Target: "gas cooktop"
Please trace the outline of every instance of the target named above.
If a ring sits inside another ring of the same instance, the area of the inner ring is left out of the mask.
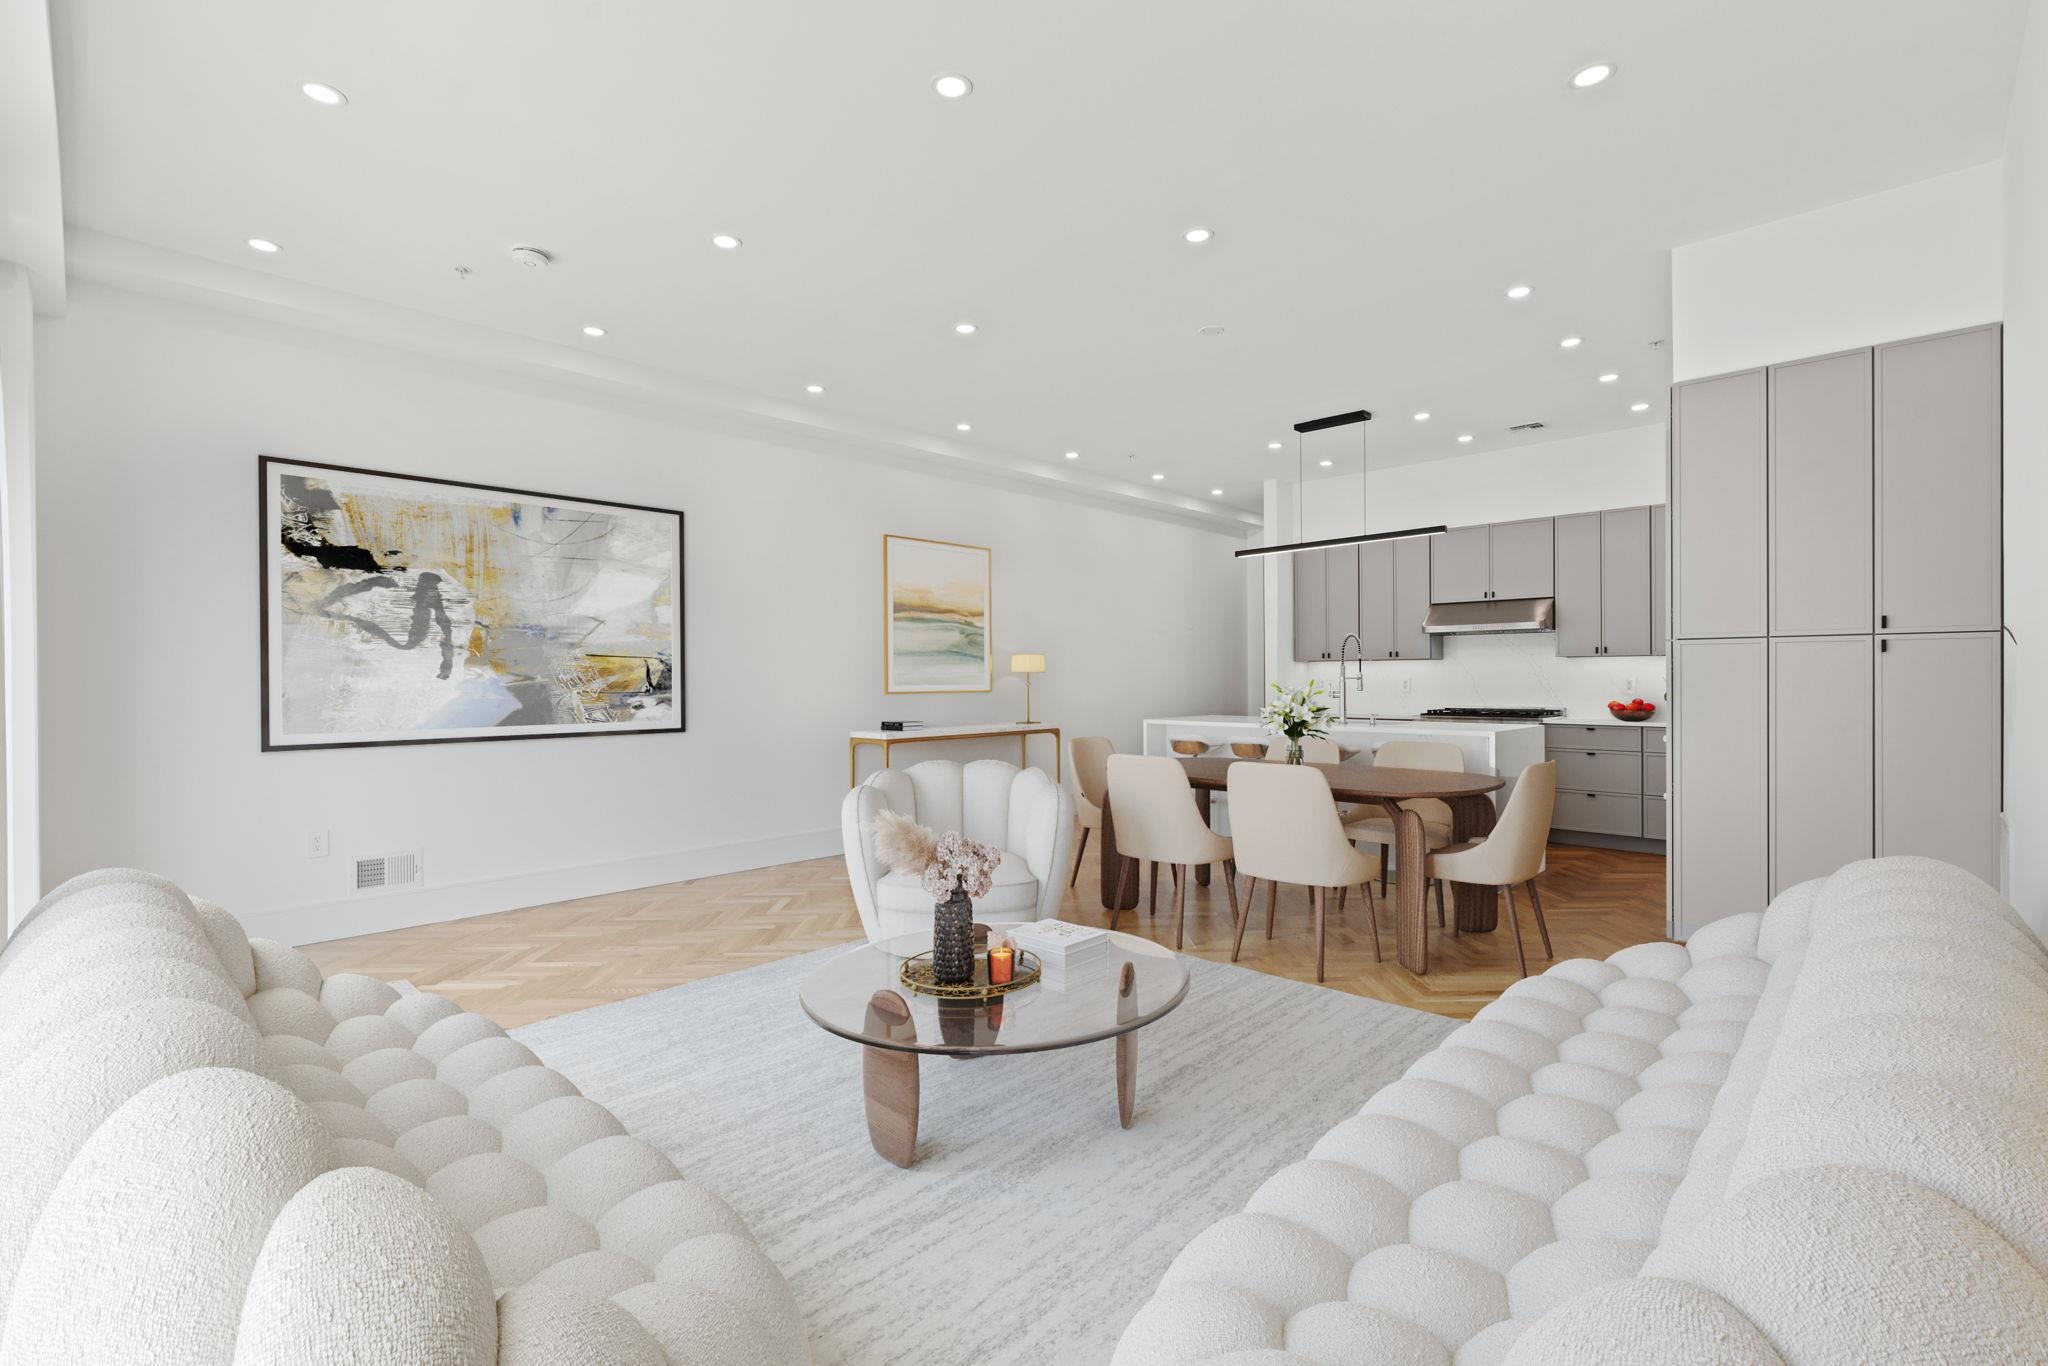
[[[1427,710],[1422,715],[1427,718],[1483,720],[1535,720],[1564,715],[1563,709],[1543,708],[1448,707]]]

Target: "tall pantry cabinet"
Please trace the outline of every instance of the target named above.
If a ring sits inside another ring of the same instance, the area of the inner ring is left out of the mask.
[[[2000,329],[1994,325],[1681,384],[1673,389],[1671,440],[1672,932],[1681,939],[1714,918],[1760,908],[1780,890],[1861,857],[1910,853],[1940,857],[1995,882],[2001,786],[2001,510]]]

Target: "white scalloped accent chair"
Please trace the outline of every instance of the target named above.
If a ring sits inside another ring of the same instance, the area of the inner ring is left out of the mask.
[[[1244,1209],[1194,1237],[1125,1332],[1114,1366],[1356,1366],[1761,1366],[1909,1361],[2048,1362],[2048,952],[1996,892],[1964,871],[1929,859],[1888,857],[1785,891],[1768,909],[1714,920],[1685,944],[1647,943],[1521,980],[1260,1188]]]
[[[842,842],[856,905],[869,939],[876,942],[931,930],[934,900],[914,876],[889,869],[875,854],[873,832],[867,828],[883,809],[890,809],[942,834],[956,831],[999,849],[1003,856],[988,897],[974,901],[975,920],[988,924],[1019,923],[1057,917],[1075,852],[1076,813],[1072,797],[1041,770],[990,760],[961,763],[937,760],[875,772],[848,793],[842,805]]]
[[[39,902],[0,952],[0,1361],[11,1363],[400,1362],[458,1366],[692,1362],[793,1366],[809,1361],[804,1326],[789,1289],[732,1210],[491,1022],[444,999],[354,975],[324,977],[308,957],[275,941],[248,939],[233,915],[147,873],[112,868],[73,879]]]

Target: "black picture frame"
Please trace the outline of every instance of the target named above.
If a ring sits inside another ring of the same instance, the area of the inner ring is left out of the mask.
[[[681,510],[614,500],[567,495],[260,453],[257,459],[258,486],[259,708],[261,751],[268,753],[505,741],[568,740],[683,734],[687,731],[686,686],[687,612],[685,608],[685,515]],[[674,519],[675,656],[672,671],[673,721],[662,724],[563,730],[514,730],[503,734],[421,735],[417,737],[275,742],[271,722],[272,643],[271,612],[276,545],[271,478],[273,466],[501,495],[519,500],[614,509]]]

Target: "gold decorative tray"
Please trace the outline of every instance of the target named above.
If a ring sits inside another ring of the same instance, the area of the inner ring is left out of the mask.
[[[993,999],[1035,983],[1041,975],[1041,965],[1036,955],[1018,950],[1018,963],[1011,982],[992,985],[988,980],[987,955],[985,951],[976,953],[975,980],[969,983],[954,985],[940,984],[935,980],[931,951],[921,953],[904,961],[899,974],[902,983],[914,992],[944,999],[979,1001]]]

